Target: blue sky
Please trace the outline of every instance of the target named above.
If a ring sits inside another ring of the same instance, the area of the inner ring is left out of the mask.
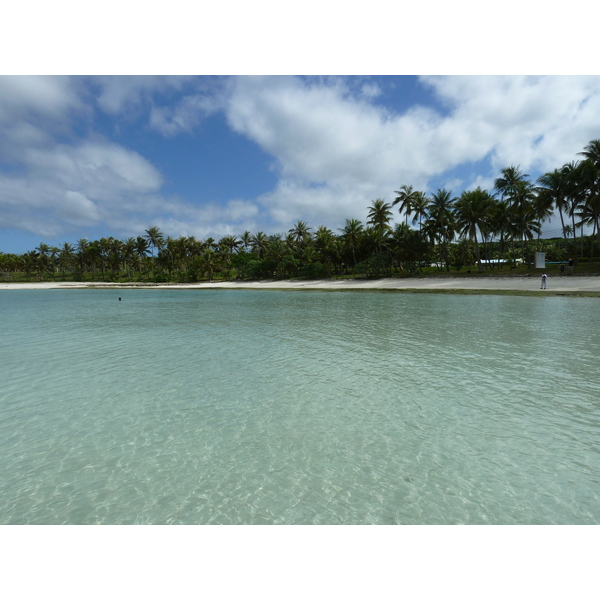
[[[323,224],[337,231],[349,217],[365,221],[368,205],[378,196],[391,202],[403,183],[431,193],[444,186],[456,194],[479,185],[489,190],[501,169],[514,163],[533,177],[573,160],[590,140],[600,137],[600,77],[596,76],[277,76],[15,76],[0,76],[0,252],[25,252],[44,242],[52,245],[105,236],[135,237],[154,224],[170,236],[191,235],[202,238],[261,231],[268,233],[285,232],[298,220],[305,220],[313,228]],[[560,235],[556,220],[544,227],[547,235]]]

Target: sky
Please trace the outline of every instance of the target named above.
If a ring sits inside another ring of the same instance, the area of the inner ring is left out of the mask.
[[[336,232],[352,217],[365,222],[369,206],[376,197],[392,203],[403,184],[430,193],[445,187],[455,195],[478,186],[490,190],[501,169],[516,164],[534,180],[542,173],[574,160],[589,141],[600,137],[600,81],[595,64],[594,20],[582,21],[577,13],[548,8],[541,13],[537,2],[506,0],[500,12],[492,6],[475,12],[469,0],[452,3],[424,2],[383,17],[390,4],[375,0],[368,7],[345,4],[343,15],[335,2],[309,0],[283,9],[268,0],[245,3],[229,0],[202,9],[174,0],[168,12],[141,3],[106,0],[101,11],[64,0],[51,5],[26,0],[7,6],[6,27],[0,39],[0,252],[26,252],[43,242],[52,245],[110,236],[123,239],[140,235],[155,225],[167,236],[220,237],[248,232],[285,233],[300,219],[314,229],[323,224]],[[545,236],[561,235],[558,218],[544,225]],[[509,30],[511,43],[498,43]],[[403,219],[394,208],[395,223]],[[559,29],[561,36],[546,35]]]
[[[516,164],[533,179],[574,159],[590,140],[600,138],[600,76],[300,76],[282,75],[248,76],[55,76],[13,75],[0,77],[0,252],[25,252],[44,242],[52,245],[110,236],[122,239],[143,234],[149,226],[158,226],[165,235],[219,238],[228,234],[286,232],[300,219],[314,229],[322,224],[337,232],[349,217],[365,221],[369,204],[378,197],[391,203],[402,185],[411,185],[430,194],[443,187],[457,195],[477,186],[490,190],[503,168]],[[560,235],[557,220],[545,226],[545,236]],[[396,223],[403,219],[394,208]]]

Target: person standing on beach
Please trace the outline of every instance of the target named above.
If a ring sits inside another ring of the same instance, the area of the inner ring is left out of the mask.
[[[570,275],[572,275],[573,274],[574,262],[572,258],[570,258],[568,262],[569,274]]]
[[[541,278],[541,289],[546,289],[547,275],[548,274],[544,273]]]

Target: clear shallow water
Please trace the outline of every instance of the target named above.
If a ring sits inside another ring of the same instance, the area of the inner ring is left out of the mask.
[[[197,524],[517,524],[600,523],[600,335],[597,323],[600,304],[594,299],[330,292],[110,290],[11,291],[0,293],[0,524],[176,523]]]

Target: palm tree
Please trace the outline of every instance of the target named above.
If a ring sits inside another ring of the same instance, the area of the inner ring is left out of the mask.
[[[578,153],[578,155],[584,156],[586,160],[590,160],[596,167],[596,168],[600,169],[600,139],[596,139],[589,142],[583,151]]]
[[[346,219],[346,223],[345,228],[338,230],[342,232],[342,238],[351,248],[353,260],[353,265],[356,266],[356,257],[355,250],[359,242],[363,229],[362,223],[356,219]]]
[[[122,254],[123,262],[127,275],[127,279],[130,280],[131,278],[131,267],[134,260],[136,244],[136,241],[132,236],[123,242],[122,249]]]
[[[509,204],[512,204],[512,198],[516,195],[520,182],[525,181],[528,175],[523,173],[518,166],[513,166],[511,165],[501,171],[501,176],[494,181],[494,190],[500,193],[502,199],[509,197]]]
[[[145,238],[148,242],[151,247],[152,251],[152,256],[154,259],[154,248],[162,248],[164,241],[164,236],[157,226],[150,226],[145,232]]]
[[[37,262],[40,279],[48,267],[48,259],[51,251],[49,246],[44,243],[40,243],[38,247],[34,249],[37,253]]]
[[[31,272],[39,268],[38,262],[39,254],[35,251],[31,251],[22,255],[22,267],[26,274],[27,279],[29,279]]]
[[[209,248],[197,259],[198,272],[208,277],[210,283],[212,281],[212,277],[215,271],[219,266],[218,256],[215,251]]]
[[[250,232],[246,230],[240,237],[241,241],[244,247],[244,249],[247,253],[249,247],[251,246],[251,242],[252,236]]]
[[[501,170],[501,176],[494,181],[494,191],[499,192],[502,200],[508,200],[508,209],[511,214],[511,220],[514,226],[525,218],[521,211],[525,211],[535,198],[535,188],[528,180],[529,175],[522,172],[518,166],[511,166]],[[514,239],[515,227],[511,227],[512,231],[510,237],[513,255],[515,252]]]
[[[577,259],[577,242],[575,216],[577,212],[585,202],[586,188],[584,181],[585,177],[585,166],[582,170],[581,163],[574,161],[569,162],[562,167],[567,183],[567,212],[571,218],[571,222],[573,238],[573,243],[575,251],[575,259]]]
[[[422,218],[427,217],[430,200],[426,196],[424,192],[417,192],[417,196],[413,202],[413,211],[415,216],[412,221],[413,226],[418,220],[419,224],[419,230],[421,230],[421,222]]]
[[[598,236],[598,240],[600,245],[600,224],[599,220],[600,198],[600,138],[589,142],[585,149],[578,154],[586,158],[582,162],[580,175],[583,184],[586,188],[586,198],[584,212],[586,216],[586,222],[593,225]]]
[[[120,240],[112,237],[108,239],[110,240],[107,260],[111,270],[111,277],[117,277],[121,270],[121,263],[123,256],[122,249],[123,251],[123,242]]]
[[[421,192],[414,190],[412,186],[402,185],[400,190],[394,192],[397,196],[391,205],[394,206],[400,203],[399,212],[400,214],[405,213],[406,224],[408,224],[408,217],[412,215],[415,201]]]
[[[516,231],[513,220],[514,215],[507,200],[495,200],[488,225],[492,234],[499,237],[499,252],[501,256],[505,254],[506,250],[506,241],[514,238]]]
[[[108,238],[102,237],[97,243],[101,262],[102,277],[104,280],[105,274],[105,265],[111,246],[112,238]]]
[[[139,273],[141,276],[142,268],[146,262],[147,255],[149,247],[148,241],[146,237],[138,236],[135,243],[135,251],[138,258]]]
[[[593,236],[597,234],[598,230],[600,214],[600,196],[597,195],[591,199],[578,211],[577,216],[580,220],[581,227],[585,225],[592,226],[592,241],[590,249],[590,263],[594,263],[594,249]],[[600,233],[599,235],[599,243],[600,241]]]
[[[193,236],[189,236],[184,239],[184,244],[186,256],[190,259],[193,259],[199,256],[201,252],[200,244],[198,240]]]
[[[536,190],[532,183],[526,180],[522,180],[515,183],[512,194],[509,198],[512,202],[512,207],[516,212],[526,210],[533,205],[533,203],[536,197]]]
[[[432,196],[429,206],[429,218],[432,223],[433,231],[440,242],[440,257],[445,263],[446,271],[450,271],[448,248],[449,243],[454,238],[455,226],[454,214],[452,209],[454,201],[452,198],[452,192],[445,189],[439,189]]]
[[[305,245],[308,239],[310,239],[310,229],[304,221],[298,221],[289,231],[298,246],[301,247]]]
[[[421,262],[427,258],[430,252],[431,247],[426,238],[424,232],[411,229],[406,223],[401,223],[395,226],[393,234],[393,246],[397,258],[401,265],[405,267],[408,262],[408,270],[413,273],[421,270]]]
[[[466,236],[473,241],[475,248],[475,255],[478,265],[478,270],[482,272],[483,268],[481,262],[477,233],[478,228],[483,238],[483,233],[489,225],[489,221],[493,210],[493,199],[488,192],[482,190],[478,187],[477,189],[463,192],[454,205],[455,212],[459,235]]]
[[[379,251],[381,254],[382,248],[382,242],[385,232],[392,231],[389,225],[392,215],[391,206],[382,199],[378,198],[373,200],[368,215],[367,223],[374,226],[378,233],[378,241]]]
[[[265,251],[269,244],[267,236],[262,232],[259,231],[257,234],[252,236],[251,241],[252,250],[258,254],[259,258],[263,258]]]
[[[361,258],[366,259],[371,255],[381,252],[382,246],[383,246],[381,237],[378,229],[371,225],[367,225],[364,230],[361,236],[360,244],[362,252],[361,254]],[[359,264],[363,261],[359,261]]]
[[[533,206],[528,206],[517,212],[514,222],[514,226],[521,236],[523,250],[525,250],[525,242],[533,240],[534,234],[540,235],[541,231],[541,226]]]
[[[73,259],[74,253],[73,247],[69,242],[65,242],[59,251],[59,262],[62,276],[64,280],[66,270],[71,267]]]
[[[324,226],[319,226],[316,231],[314,237],[314,244],[315,248],[319,251],[324,259],[330,258],[326,254],[330,251],[334,236],[333,232],[328,228]]]
[[[538,236],[538,247],[541,233],[541,224],[549,220],[553,213],[553,207],[554,205],[551,196],[543,194],[537,194],[533,200],[533,212],[540,226]]]
[[[568,183],[566,175],[564,170],[555,169],[552,171],[545,173],[537,179],[538,186],[538,198],[547,197],[554,207],[558,209],[564,238],[565,250],[566,251],[567,241],[563,211],[567,209],[567,203]]]
[[[284,241],[280,239],[278,239],[271,242],[268,247],[267,256],[273,259],[277,264],[281,263],[288,252],[288,248]]]
[[[57,268],[58,258],[60,253],[60,249],[55,246],[50,246],[50,263],[52,270],[52,276],[55,280],[55,275],[58,269]]]
[[[99,242],[98,240],[94,240],[90,242],[87,252],[89,270],[93,273],[96,271],[101,252]]]
[[[89,247],[89,241],[84,238],[80,238],[76,243],[76,249],[79,259],[79,264],[81,272],[83,278],[85,278],[86,262],[86,257]]]
[[[232,235],[228,235],[221,238],[218,242],[218,247],[225,262],[229,266],[231,259],[231,254],[243,243],[237,239],[237,236]]]
[[[145,232],[145,238],[148,242],[151,248],[152,254],[152,276],[154,276],[155,263],[154,256],[154,252],[155,248],[161,249],[164,243],[164,237],[157,226],[150,226]]]

